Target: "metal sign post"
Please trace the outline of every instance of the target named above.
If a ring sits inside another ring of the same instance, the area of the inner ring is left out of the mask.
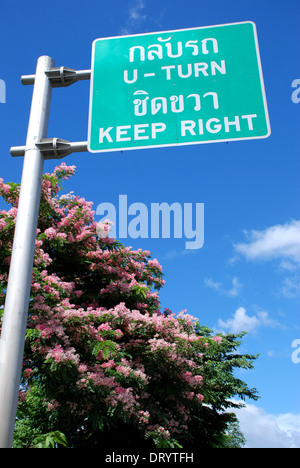
[[[11,262],[2,327],[1,340],[0,369],[0,448],[10,447],[12,443],[17,405],[24,346],[31,281],[41,188],[44,160],[42,153],[35,145],[46,136],[50,107],[52,86],[44,71],[53,68],[55,62],[49,57],[43,56],[38,59],[27,136],[21,186]]]
[[[35,75],[22,76],[22,84],[34,84],[33,94],[28,129],[26,147],[11,147],[12,156],[25,156],[24,161],[15,232],[3,319],[0,343],[0,448],[10,448],[12,445],[16,414],[25,340],[32,275],[35,245],[44,163],[44,159],[59,159],[73,152],[87,151],[87,142],[77,142],[73,143],[56,138],[46,139],[51,101],[52,87],[67,86],[79,80],[90,78],[90,70],[77,71],[63,67],[55,68],[53,59],[47,56],[43,56],[38,59]]]

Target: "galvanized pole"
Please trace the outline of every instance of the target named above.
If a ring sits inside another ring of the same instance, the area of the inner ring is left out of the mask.
[[[26,331],[35,245],[44,161],[44,157],[36,145],[41,139],[47,137],[47,131],[52,89],[52,85],[45,72],[54,67],[54,60],[47,56],[43,56],[38,59],[37,63],[27,137],[16,224],[4,313],[0,343],[0,448],[10,448],[12,445],[16,414]]]

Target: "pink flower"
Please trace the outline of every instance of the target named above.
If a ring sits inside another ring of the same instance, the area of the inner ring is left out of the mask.
[[[133,372],[136,378],[140,378],[141,379],[146,383],[147,383],[149,379],[148,378],[146,374],[141,370],[137,370]]]
[[[27,397],[27,392],[23,391],[24,390],[19,390],[19,397],[20,401],[25,402]]]
[[[63,349],[61,345],[56,345],[54,348],[49,350],[47,355],[46,356],[46,360],[53,358],[56,363],[74,362],[73,363],[78,365],[79,363],[79,357],[75,354],[75,350],[74,348],[70,348],[66,350]]]
[[[55,409],[61,405],[57,402],[58,401],[52,400],[48,403],[48,411],[51,411]]]
[[[121,365],[116,367],[117,372],[119,372],[123,374],[123,375],[127,377],[129,376],[131,372],[131,368],[127,366],[121,366]]]
[[[111,229],[111,225],[114,223],[107,219],[103,222],[99,222],[97,225],[96,229],[97,233],[100,238],[104,238],[108,237],[109,233]]]
[[[116,339],[120,339],[123,335],[123,333],[120,329],[116,329],[115,331],[116,335]]]
[[[104,323],[102,324],[98,327],[99,332],[100,331],[106,331],[111,330],[111,328],[109,324],[108,323]]]
[[[116,365],[115,364],[113,360],[110,360],[102,364],[102,367],[105,368],[112,368]]]
[[[48,239],[55,239],[57,238],[57,234],[55,229],[51,227],[47,229],[46,228],[45,232],[44,232]]]
[[[147,424],[149,422],[150,414],[148,411],[144,411],[140,410],[138,413],[139,417],[139,422],[142,424]]]
[[[196,397],[201,403],[203,401],[205,397],[201,394],[197,394]]]
[[[221,343],[222,341],[222,337],[218,336],[215,336],[211,339],[217,343]]]
[[[203,377],[199,375],[195,375],[194,378],[194,379],[197,384],[201,384],[203,380]]]
[[[159,269],[161,271],[162,271],[162,267],[159,263],[157,259],[152,259],[154,260],[148,260],[148,266]]]
[[[33,369],[28,368],[26,370],[25,368],[24,374],[24,378],[26,379],[30,378],[30,375],[31,377],[33,371],[31,370]]]
[[[57,233],[57,238],[59,238],[65,240],[67,239],[67,234],[65,233]]]
[[[10,192],[10,185],[6,184],[3,183],[3,179],[1,177],[0,179],[0,190],[6,195],[8,195]]]

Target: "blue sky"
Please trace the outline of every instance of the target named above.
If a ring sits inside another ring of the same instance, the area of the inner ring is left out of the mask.
[[[139,202],[150,212],[153,203],[204,204],[204,244],[202,248],[191,250],[185,249],[185,238],[121,238],[125,245],[150,250],[163,266],[166,283],[160,294],[162,307],[167,307],[176,313],[183,309],[216,331],[249,331],[242,345],[243,352],[260,354],[253,370],[238,374],[249,386],[257,388],[261,398],[256,402],[247,402],[247,407],[239,412],[241,427],[247,439],[247,447],[300,447],[299,360],[300,327],[299,318],[300,294],[299,135],[300,92],[296,90],[300,83],[299,54],[299,2],[295,0],[278,1],[236,0],[207,2],[196,0],[113,0],[106,2],[101,0],[29,1],[7,0],[1,4],[0,78],[5,84],[5,102],[0,102],[0,176],[6,181],[20,182],[23,158],[11,158],[9,147],[25,144],[32,91],[32,86],[23,86],[20,82],[21,75],[34,73],[38,56],[50,55],[58,66],[67,66],[78,70],[91,68],[91,44],[97,38],[201,27],[252,20],[256,24],[272,134],[269,138],[263,139],[119,152],[93,154],[83,153],[69,155],[64,162],[77,166],[77,173],[64,187],[94,202],[94,210],[102,203],[111,203],[118,209],[120,195],[127,195],[128,206]],[[90,81],[83,81],[71,86],[53,90],[48,136],[77,141],[87,141]],[[57,162],[47,160],[44,171],[52,171]]]

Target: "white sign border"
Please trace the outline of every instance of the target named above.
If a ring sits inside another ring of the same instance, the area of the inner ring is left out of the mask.
[[[256,24],[252,21],[243,21],[241,22],[228,23],[209,26],[164,31],[152,32],[140,34],[114,36],[95,39],[92,44],[91,70],[90,87],[89,108],[88,129],[87,148],[90,153],[124,152],[125,151],[145,149],[186,146],[213,143],[219,143],[233,141],[251,140],[268,138],[271,134],[271,128],[266,96],[261,60],[259,49]],[[93,92],[94,70],[95,49],[95,45],[98,41],[105,40],[133,37],[140,37],[159,34],[165,34],[186,31],[193,31],[201,29],[206,29],[227,26],[239,25],[240,24],[252,24],[254,35],[257,61],[259,72],[260,82],[263,100],[267,129],[268,130],[267,134],[260,136],[222,139],[181,143],[175,143],[156,145],[125,147],[114,148],[112,149],[94,150],[90,148],[91,138],[91,124],[92,114]]]

